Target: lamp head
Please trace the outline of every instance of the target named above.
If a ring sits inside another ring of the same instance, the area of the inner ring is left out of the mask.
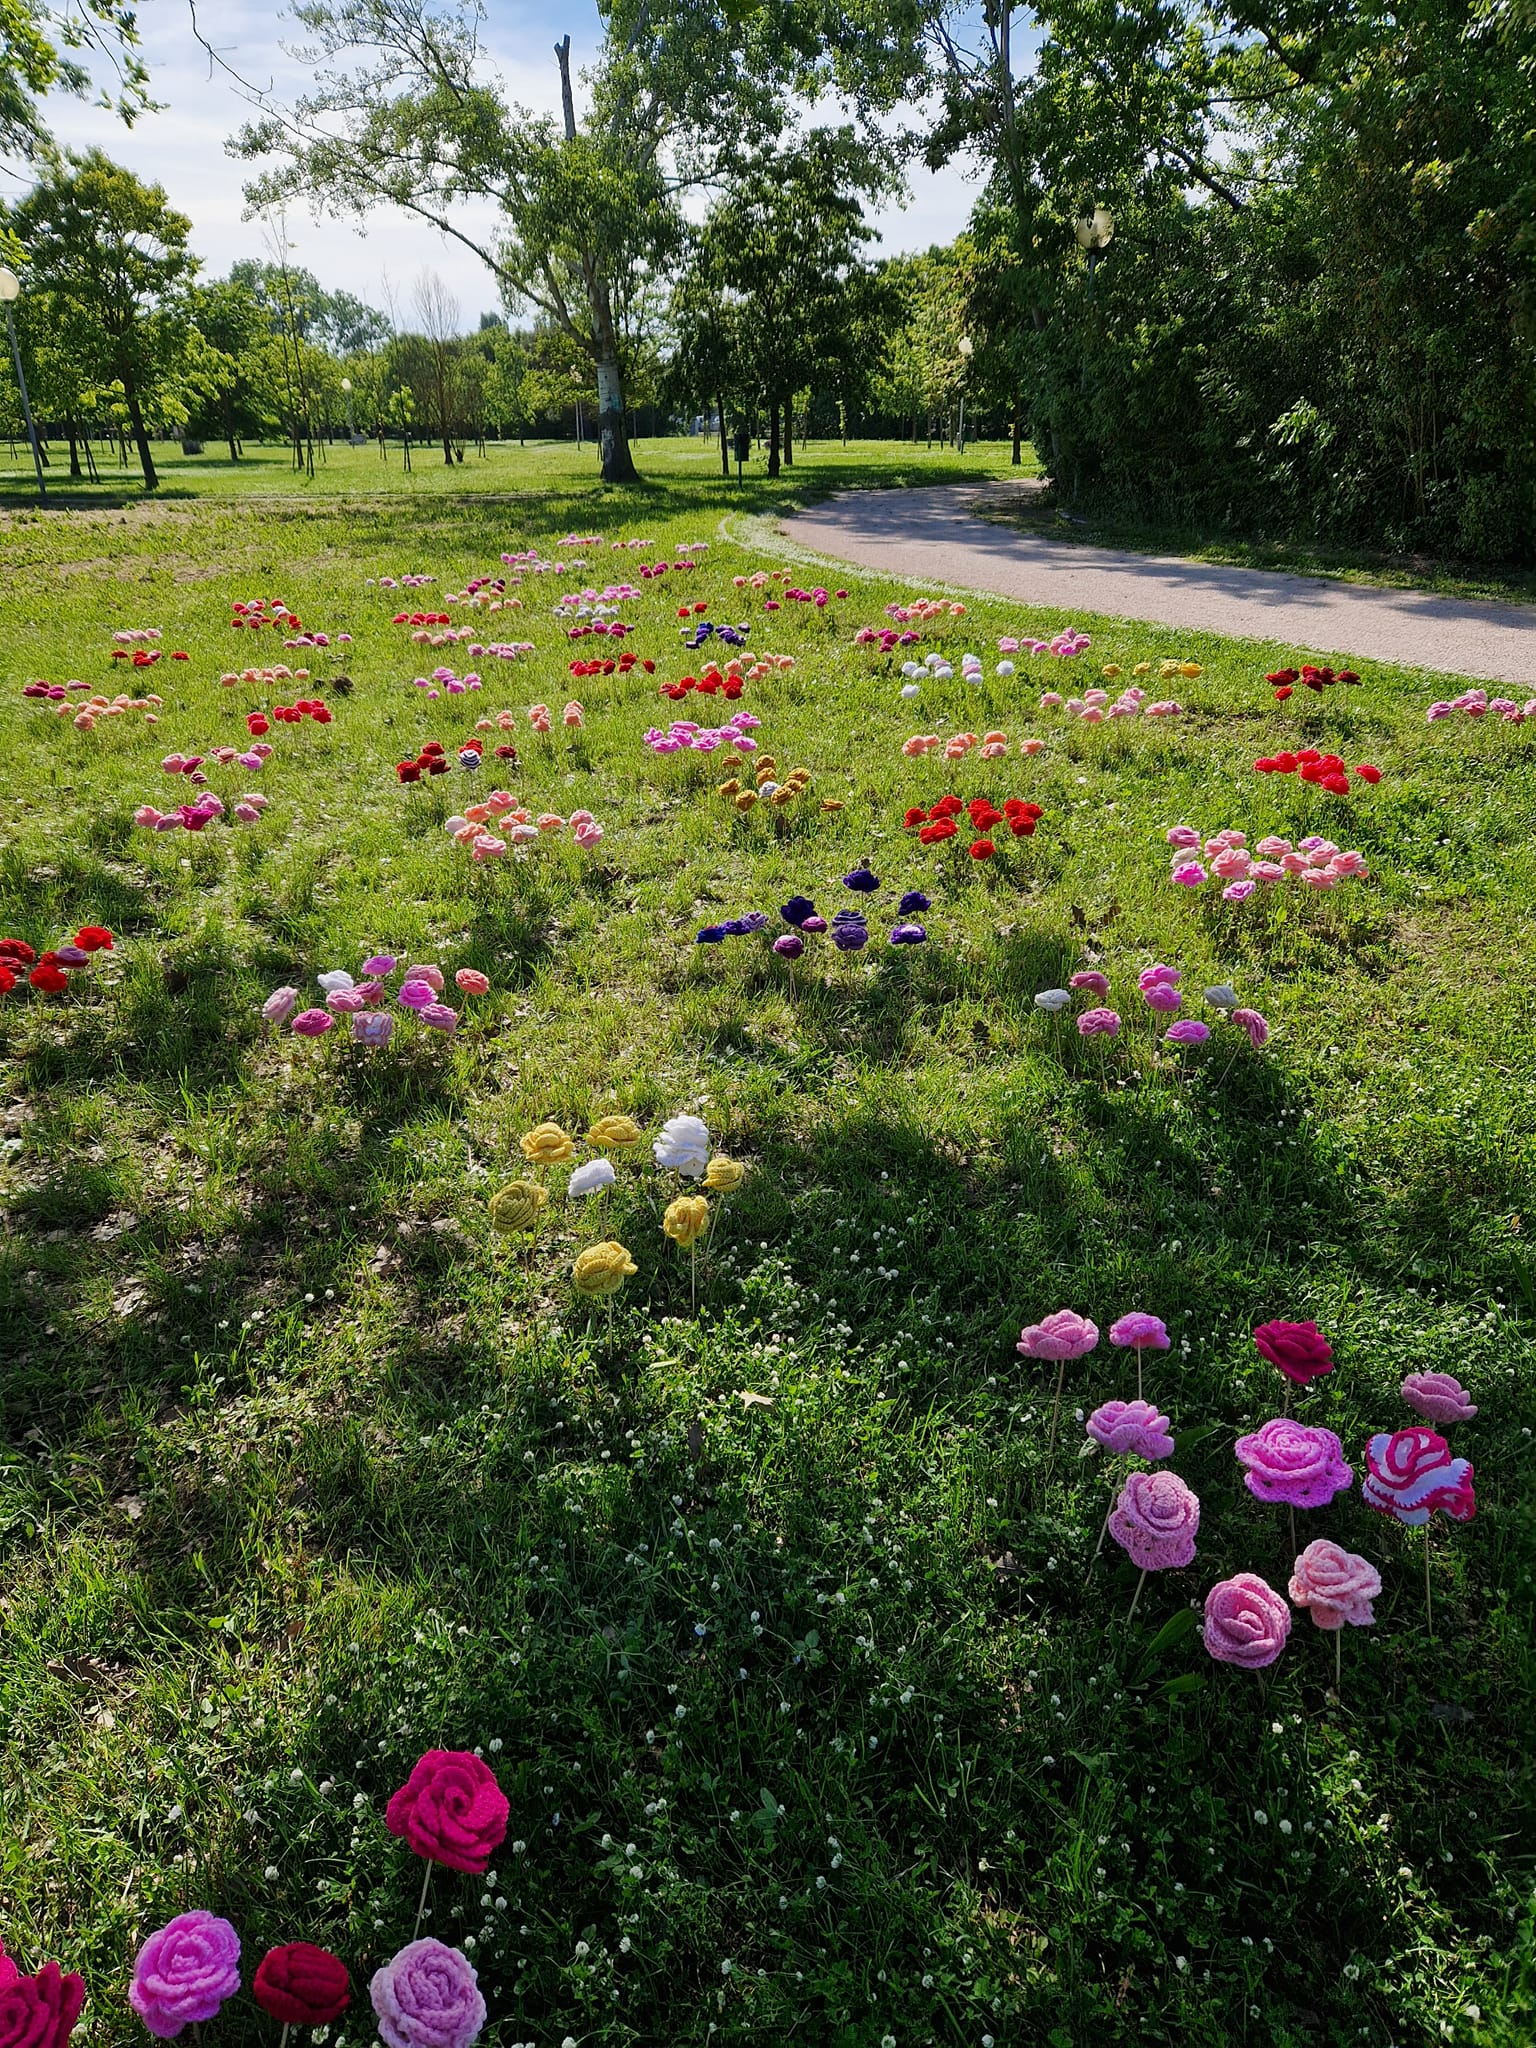
[[[960,338],[958,345],[958,351],[963,360],[969,360],[973,353],[973,344],[971,339],[967,336]]]
[[[5,267],[0,267],[0,303],[11,303],[18,299],[21,290],[20,281],[14,272]]]
[[[340,388],[344,394],[350,394],[353,388],[351,380],[347,377],[343,377],[341,381]]]

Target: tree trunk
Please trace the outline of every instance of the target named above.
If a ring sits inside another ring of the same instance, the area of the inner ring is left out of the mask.
[[[222,408],[224,417],[225,435],[232,463],[240,460],[237,438],[235,432],[233,414],[232,393],[226,390],[223,396]]]
[[[124,396],[147,490],[152,491],[158,489],[158,479],[153,460],[137,391],[133,384],[126,384]]]
[[[771,396],[768,404],[769,424],[769,437],[767,475],[770,479],[776,479],[780,473],[780,420],[779,403],[776,396]]]
[[[785,397],[783,413],[783,457],[785,466],[793,466],[793,440],[792,433],[793,399],[792,395]]]
[[[69,473],[72,478],[79,478],[82,474],[79,452],[77,431],[75,421],[71,418],[66,421],[66,427],[69,449],[70,468]]]
[[[598,396],[598,435],[602,479],[606,484],[638,481],[626,431],[622,370],[608,284],[590,257],[583,252],[581,266],[591,320],[591,344],[596,367]],[[554,47],[561,78],[563,127],[567,142],[574,142],[577,133],[570,65],[570,38],[568,34]]]
[[[720,453],[722,465],[722,476],[728,480],[730,476],[730,452],[725,421],[723,395],[718,395],[717,400],[717,411]]]
[[[1012,426],[1012,447],[1011,462],[1012,466],[1021,466],[1023,429],[1022,418],[1022,398],[1015,401]]]

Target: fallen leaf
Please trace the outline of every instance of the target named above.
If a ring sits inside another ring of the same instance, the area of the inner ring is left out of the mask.
[[[773,1398],[750,1390],[735,1390],[734,1397],[741,1401],[746,1412],[754,1408],[771,1408],[774,1404]]]

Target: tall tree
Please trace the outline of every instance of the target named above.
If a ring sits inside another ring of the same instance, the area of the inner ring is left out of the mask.
[[[145,412],[186,351],[191,326],[185,292],[199,265],[187,246],[192,222],[169,207],[163,187],[146,184],[97,150],[69,155],[6,215],[6,224],[26,253],[28,281],[48,293],[64,351],[99,384],[119,386],[148,489],[158,488]]]
[[[46,150],[49,136],[42,101],[51,92],[62,91],[81,98],[91,94],[94,78],[79,56],[88,52],[103,60],[115,75],[116,89],[100,92],[98,103],[115,111],[127,126],[149,108],[148,75],[139,53],[135,10],[123,0],[65,0],[65,5],[50,5],[47,0],[0,0],[0,155],[34,161]]]
[[[579,114],[567,35],[555,48],[563,108],[559,120],[536,116],[509,103],[481,54],[476,0],[307,0],[295,12],[312,40],[300,54],[324,84],[292,106],[278,108],[264,90],[246,88],[260,114],[232,145],[241,155],[278,161],[251,189],[259,204],[298,195],[341,213],[388,203],[417,214],[476,251],[498,278],[509,306],[531,306],[580,346],[596,373],[602,474],[611,482],[634,476],[625,423],[625,388],[649,281],[674,258],[681,238],[680,189],[718,175],[723,158],[770,139],[782,127],[788,94],[847,93],[862,109],[894,103],[910,80],[915,12],[860,0],[601,0],[603,39]],[[498,236],[479,236],[466,225],[464,199],[490,199],[502,218]]]

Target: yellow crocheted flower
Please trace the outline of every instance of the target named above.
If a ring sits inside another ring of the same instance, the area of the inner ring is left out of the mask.
[[[704,1186],[715,1192],[728,1193],[738,1189],[745,1177],[746,1169],[744,1165],[724,1155],[716,1155],[709,1160],[704,1177]]]
[[[617,1291],[626,1279],[638,1270],[627,1249],[620,1243],[611,1240],[601,1242],[586,1249],[579,1254],[573,1266],[573,1281],[578,1292],[589,1297],[602,1297]]]
[[[731,798],[738,794],[741,788],[740,780],[734,776],[717,786],[717,794],[723,798]]]
[[[520,1138],[520,1147],[525,1157],[531,1164],[546,1168],[567,1164],[575,1154],[572,1139],[557,1123],[545,1121]]]
[[[1101,674],[1107,679],[1114,679],[1119,677],[1122,672],[1120,665],[1113,663],[1102,665]]]
[[[776,774],[778,764],[775,756],[771,754],[762,754],[757,759],[755,769],[756,779],[760,781]]]
[[[829,798],[824,799],[821,806],[824,812],[835,813],[839,812],[844,808],[843,801]]]
[[[755,806],[758,800],[757,791],[750,789],[743,789],[733,800],[738,811],[746,812]]]
[[[516,1234],[534,1228],[548,1200],[547,1190],[535,1183],[519,1180],[506,1185],[490,1198],[488,1208],[491,1227],[502,1234]]]
[[[673,1200],[663,1216],[663,1229],[667,1235],[684,1248],[690,1248],[702,1236],[708,1225],[709,1209],[706,1199],[698,1195],[683,1195]]]
[[[601,1117],[594,1123],[587,1134],[587,1142],[595,1150],[602,1153],[627,1153],[641,1143],[643,1136],[641,1128],[633,1118],[623,1114],[609,1114]]]
[[[1143,661],[1135,664],[1132,673],[1137,676],[1152,674],[1152,666],[1150,662]]]

